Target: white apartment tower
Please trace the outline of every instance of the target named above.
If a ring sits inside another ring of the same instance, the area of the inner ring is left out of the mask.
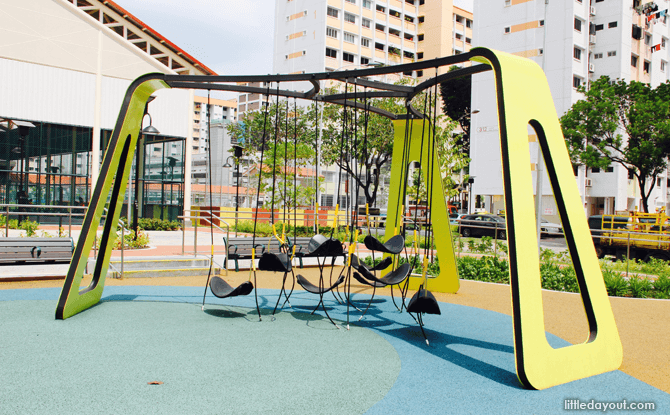
[[[503,51],[532,59],[542,67],[546,75],[558,117],[562,116],[581,96],[575,88],[605,75],[613,79],[637,80],[656,86],[668,79],[668,44],[669,32],[666,16],[650,19],[634,10],[641,2],[632,0],[497,0],[475,3],[476,24],[473,36],[474,45]],[[473,78],[472,107],[481,111],[472,117],[471,152],[472,160],[470,174],[474,176],[473,195],[479,195],[485,209],[494,213],[504,208],[494,81],[491,72],[477,75]],[[580,168],[576,177],[587,216],[640,208],[639,190],[622,165],[614,164],[604,170]],[[559,220],[548,179],[543,174],[542,193],[543,217]],[[664,176],[649,201],[656,200],[655,205],[650,204],[650,209],[667,205],[667,184]],[[542,164],[538,165],[538,151],[535,134],[529,126],[529,136],[532,168],[535,182],[538,169],[543,170]],[[660,12],[668,8],[668,0],[655,0]],[[658,50],[652,53],[651,48],[657,45]]]

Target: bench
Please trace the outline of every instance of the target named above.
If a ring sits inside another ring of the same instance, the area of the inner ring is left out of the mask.
[[[73,254],[74,246],[73,239],[69,237],[65,238],[45,238],[23,237],[8,237],[4,238],[0,238],[0,263],[66,262],[70,262]]]
[[[233,237],[228,240],[224,236],[223,240],[226,247],[227,255],[226,261],[224,261],[224,265],[227,269],[227,261],[232,259],[235,263],[235,271],[239,271],[239,260],[246,259],[251,259],[251,254],[253,241],[253,237]],[[265,251],[279,253],[279,243],[276,238],[264,237],[258,237],[255,239],[256,253],[256,260],[260,257]],[[296,248],[295,255],[299,262],[299,267],[303,269],[303,258],[307,256],[307,248],[311,237],[295,237]],[[294,238],[290,236],[288,242],[291,250],[294,242]]]

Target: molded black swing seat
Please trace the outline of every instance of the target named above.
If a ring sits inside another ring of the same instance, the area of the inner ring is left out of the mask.
[[[387,242],[383,243],[374,237],[370,235],[365,237],[364,242],[365,246],[369,249],[375,251],[393,254],[398,254],[403,250],[405,241],[404,237],[401,235],[396,235],[389,239]]]
[[[246,295],[250,294],[254,288],[253,284],[249,281],[244,282],[236,288],[234,288],[221,278],[215,275],[210,281],[210,287],[212,294],[219,298],[225,298]]]
[[[258,270],[262,271],[285,272],[290,272],[292,269],[290,256],[288,254],[284,253],[275,254],[275,253],[264,252],[259,260],[258,266]]]
[[[377,288],[385,287],[387,285],[380,282],[372,281],[371,281],[365,278],[358,273],[360,272],[354,271],[353,276],[354,278],[362,284],[368,285]]]
[[[308,246],[308,251],[303,257],[327,257],[344,256],[344,250],[340,241],[336,239],[329,238],[323,235],[317,234],[310,239]]]
[[[351,265],[357,270],[361,267],[365,267],[366,270],[371,271],[383,270],[387,268],[392,262],[392,257],[387,257],[371,268],[365,264],[361,262],[355,254],[352,254],[352,258]]]
[[[328,287],[321,288],[313,284],[300,274],[299,273],[296,277],[298,283],[307,291],[311,293],[321,295],[326,293],[332,290],[342,283],[345,279],[345,275],[341,275],[338,279],[332,286]]]
[[[358,270],[363,277],[373,282],[376,282],[384,284],[384,286],[391,285],[396,285],[401,283],[406,280],[409,275],[411,268],[409,263],[404,263],[394,270],[392,271],[382,278],[377,278],[370,272],[364,267],[359,267]]]
[[[436,314],[440,315],[441,313],[438,302],[434,296],[429,290],[421,289],[416,292],[409,302],[407,306],[407,311],[411,313],[415,313]]]

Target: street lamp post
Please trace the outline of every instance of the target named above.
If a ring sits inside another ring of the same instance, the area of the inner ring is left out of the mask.
[[[469,204],[468,210],[468,214],[472,214],[472,200],[473,196],[472,191],[472,186],[474,182],[475,178],[475,176],[471,176],[468,180],[469,189],[468,198],[468,206]]]
[[[237,236],[238,221],[239,207],[239,184],[240,176],[239,172],[240,160],[242,153],[243,148],[238,145],[233,145],[234,153],[234,157],[230,156],[226,161],[226,162],[223,166],[224,168],[228,168],[232,167],[229,160],[234,159],[236,171],[236,187],[235,210],[235,236]]]
[[[157,135],[161,133],[152,125],[152,120],[151,116],[148,112],[148,104],[155,99],[155,96],[150,96],[147,101],[142,119],[142,123],[146,115],[149,116],[149,125],[143,129],[138,136],[136,148],[135,179],[135,192],[133,204],[133,229],[135,233],[134,238],[137,241],[139,226],[138,222],[139,212],[140,176],[141,157],[144,153],[143,148],[142,137],[145,135]]]

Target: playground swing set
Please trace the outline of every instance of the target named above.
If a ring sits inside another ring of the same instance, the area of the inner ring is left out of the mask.
[[[284,297],[283,307],[288,302],[296,282],[309,292],[319,296],[319,303],[332,323],[323,302],[324,295],[330,291],[338,301],[346,303],[348,328],[352,278],[373,288],[372,297],[359,319],[369,310],[377,288],[397,285],[400,289],[400,311],[404,308],[418,323],[427,343],[428,338],[423,328],[423,315],[440,313],[439,304],[427,287],[436,292],[457,293],[459,283],[435,140],[438,84],[466,76],[493,70],[496,89],[508,243],[516,370],[519,381],[527,388],[542,389],[618,369],[622,361],[622,347],[596,255],[582,208],[571,165],[545,76],[540,67],[528,59],[484,48],[474,48],[468,53],[408,64],[355,70],[307,74],[251,76],[188,76],[151,73],[137,79],[128,87],[82,227],[81,232],[56,309],[56,319],[66,319],[95,305],[102,296],[121,208],[146,103],[153,92],[167,88],[233,91],[266,95],[259,176],[263,174],[264,147],[267,139],[268,99],[286,97],[287,113],[290,99],[310,100],[319,103],[341,104],[344,113],[340,149],[348,148],[350,121],[357,130],[360,111],[364,119],[363,140],[367,140],[367,118],[371,112],[387,117],[394,123],[394,137],[385,241],[372,237],[366,210],[367,234],[363,244],[375,254],[384,256],[376,266],[368,267],[360,261],[356,252],[358,233],[352,226],[344,242],[333,238],[338,222],[338,205],[330,236],[317,234],[310,240],[306,256],[315,257],[319,264],[319,280],[316,284],[294,273],[291,264],[296,255],[295,240],[291,243],[285,229],[290,219],[285,205],[281,227],[276,222],[273,202],[271,218],[274,235],[280,245],[278,252],[265,251],[258,259],[253,249],[249,280],[234,288],[219,276],[208,276],[203,303],[208,289],[217,297],[228,298],[250,294],[256,286],[256,271],[283,272],[283,283],[273,314]],[[527,129],[529,124],[535,130],[556,200],[577,278],[589,328],[584,343],[553,349],[546,340],[534,211],[532,177]],[[416,230],[413,246],[405,250],[407,261],[401,265],[399,258],[406,242],[398,227],[402,225],[410,162],[418,161],[427,190],[426,202],[429,227],[423,252],[419,248]],[[435,70],[435,76],[415,86],[400,86],[368,79],[376,76],[430,69]],[[81,287],[87,263],[106,204],[109,209],[90,285]],[[405,99],[405,114],[394,114],[370,105],[368,99],[385,97]],[[326,281],[325,257],[345,253],[346,262],[338,277]],[[344,93],[320,94],[320,81],[338,81],[345,84]],[[426,271],[432,255],[433,240],[440,259],[440,275],[429,277]],[[279,88],[281,84],[307,82],[313,87],[306,91]],[[439,69],[470,61],[472,66],[440,74]],[[422,111],[412,105],[413,98],[424,92]],[[420,260],[421,278],[410,277],[410,271]],[[346,213],[351,223],[358,223],[358,208]],[[276,147],[279,137],[279,123],[277,118],[272,139]],[[274,202],[276,162],[276,156],[273,161],[272,198]],[[341,156],[359,160],[360,154],[342,152]],[[405,299],[410,289],[416,292],[406,305]],[[286,286],[289,273],[293,282],[289,291]],[[269,86],[263,88],[248,85],[259,82]],[[288,153],[284,154],[284,168],[287,173]],[[284,148],[287,153],[289,139],[286,133]],[[294,164],[294,190],[298,166]],[[256,292],[256,302],[259,319],[261,314]],[[344,287],[344,299],[339,292],[339,286]]]

